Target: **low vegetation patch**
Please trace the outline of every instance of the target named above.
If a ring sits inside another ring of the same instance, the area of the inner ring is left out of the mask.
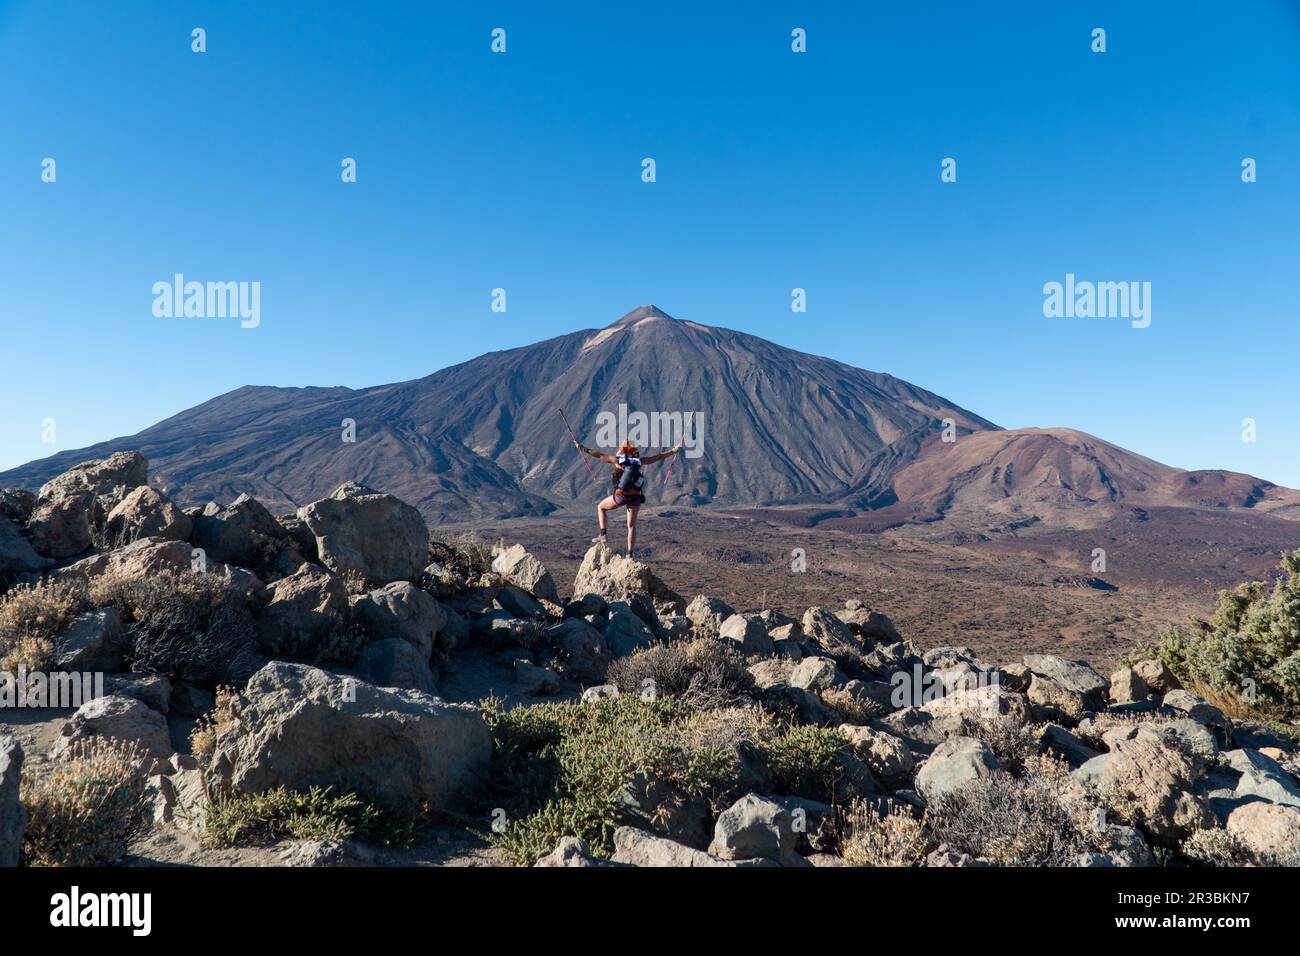
[[[133,670],[159,674],[205,687],[221,683],[242,684],[255,668],[256,621],[243,596],[218,576],[165,571],[146,577],[130,577],[109,572],[98,577],[90,585],[90,597],[95,605],[117,607],[128,632],[128,662]]]
[[[607,679],[617,685],[622,693],[640,695],[648,680],[653,681],[656,695],[681,696],[697,707],[705,708],[733,705],[746,697],[753,684],[742,655],[716,639],[697,639],[690,641],[659,644],[613,661]]]
[[[49,671],[55,648],[55,638],[69,626],[74,618],[88,607],[84,584],[78,581],[58,581],[45,579],[35,584],[15,586],[0,597],[0,671],[14,672],[22,665],[29,671]]]
[[[897,808],[882,812],[865,801],[855,801],[848,814],[840,836],[841,855],[846,865],[864,867],[916,867],[924,865],[927,855],[933,847],[933,839],[922,820],[905,810]]]
[[[584,838],[599,855],[611,853],[613,830],[623,822],[619,796],[637,774],[658,782],[680,797],[703,797],[718,812],[742,794],[740,775],[742,754],[765,764],[777,782],[774,791],[822,799],[832,794],[841,771],[835,757],[847,750],[847,742],[833,731],[781,725],[754,706],[704,710],[679,697],[661,697],[653,701],[627,695],[590,704],[546,703],[506,710],[497,699],[483,702],[495,746],[493,778],[500,809],[505,810],[504,829],[492,838],[516,863],[529,864],[553,849],[562,836]]]
[[[1096,809],[1072,783],[1065,764],[1043,756],[1028,760],[1023,777],[1001,772],[966,785],[934,802],[927,815],[927,825],[937,843],[946,844],[952,849],[1008,866],[1071,866],[1082,853],[1104,850],[1097,825]]]
[[[100,738],[73,747],[54,767],[30,778],[24,777],[21,798],[29,816],[21,850],[25,864],[35,866],[83,866],[113,863],[125,855],[129,843],[148,822],[144,753],[112,744]]]
[[[216,799],[209,805],[202,835],[204,844],[215,849],[243,845],[268,845],[282,838],[326,840],[355,839],[380,846],[407,846],[414,841],[418,828],[413,818],[375,805],[352,793],[338,793],[329,787],[314,787],[304,794],[281,787],[256,795],[238,795]]]

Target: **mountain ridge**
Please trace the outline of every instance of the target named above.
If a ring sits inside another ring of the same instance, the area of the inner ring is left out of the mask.
[[[603,489],[603,475],[591,480],[556,411],[563,407],[587,444],[594,445],[597,416],[622,406],[643,412],[704,413],[704,455],[649,475],[650,504],[743,506],[831,504],[888,518],[893,508],[901,523],[960,518],[963,525],[1038,520],[1056,525],[1085,524],[1128,505],[1217,506],[1300,512],[1300,495],[1259,479],[1228,472],[1182,472],[1072,429],[1005,429],[929,390],[889,375],[778,345],[748,333],[674,318],[654,305],[644,305],[600,329],[583,329],[522,346],[487,353],[418,378],[357,389],[341,386],[240,386],[128,436],[65,452],[0,473],[0,483],[35,487],[75,463],[129,448],[149,457],[158,488],[187,505],[251,494],[273,507],[292,508],[321,497],[351,478],[410,500],[432,521],[543,515],[558,510],[590,507]],[[355,425],[355,441],[345,441],[348,421]]]

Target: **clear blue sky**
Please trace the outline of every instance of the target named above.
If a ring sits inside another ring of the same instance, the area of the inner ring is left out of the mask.
[[[242,384],[363,386],[413,378],[477,355],[612,321],[640,303],[908,379],[1006,426],[1072,426],[1182,468],[1227,467],[1300,487],[1300,420],[1294,404],[1300,337],[1300,5],[1292,0],[1157,3],[699,4],[120,3],[0,0],[0,344],[0,468],[131,432]],[[262,326],[247,331],[228,319],[155,319],[150,287],[178,271],[196,279],[260,281]],[[1142,331],[1119,319],[1044,319],[1042,285],[1070,272],[1083,279],[1151,281],[1153,323]],[[790,313],[790,289],[807,288],[808,313]],[[339,182],[342,157],[356,157],[359,182]],[[491,288],[507,289],[509,312],[489,311]],[[1259,183],[1241,183],[1240,161],[1257,158]],[[807,29],[808,53],[790,52],[791,28]],[[942,158],[958,159],[958,182],[940,183]],[[492,28],[507,29],[507,54],[489,52]],[[1107,29],[1107,53],[1090,52],[1092,27]],[[206,28],[208,53],[190,52],[192,28]],[[640,161],[655,157],[659,181],[642,184]],[[1241,442],[1240,421],[1258,420],[1258,443]],[[57,159],[57,183],[39,180],[45,156]],[[44,418],[57,420],[57,444],[41,444]]]

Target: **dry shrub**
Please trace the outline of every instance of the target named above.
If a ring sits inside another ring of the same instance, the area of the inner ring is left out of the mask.
[[[857,800],[851,807],[840,837],[841,855],[847,865],[865,867],[914,867],[923,865],[933,843],[923,821],[918,819],[908,811],[895,807],[882,813],[868,802]]]
[[[1283,717],[1282,709],[1276,707],[1261,709],[1245,701],[1234,691],[1230,689],[1217,688],[1199,681],[1191,681],[1185,689],[1216,707],[1231,719],[1244,722],[1257,722]]]
[[[610,667],[607,679],[619,687],[620,692],[627,694],[640,694],[647,680],[651,680],[657,695],[685,698],[697,707],[708,708],[732,705],[744,698],[752,680],[739,653],[715,640],[697,639],[692,641],[658,644],[614,661]]]
[[[35,584],[16,586],[0,597],[0,670],[12,672],[22,665],[30,671],[48,671],[55,648],[55,638],[67,628],[76,616],[87,608],[84,582],[74,578],[70,580],[44,579]]]
[[[1282,853],[1257,854],[1230,831],[1218,828],[1197,829],[1180,846],[1182,854],[1192,864],[1210,867],[1235,867],[1254,866],[1291,868],[1300,866],[1300,846],[1287,847]]]
[[[72,746],[65,757],[49,769],[23,781],[22,800],[29,815],[23,843],[23,858],[28,866],[80,866],[112,863],[126,854],[128,844],[148,823],[145,768],[149,763],[144,753],[133,746],[115,745],[102,737]]]
[[[1073,864],[1082,852],[1105,852],[1095,827],[1096,808],[1070,779],[1065,763],[1041,756],[1027,759],[1022,778],[998,772],[986,779],[973,781],[933,803],[927,821],[936,841],[977,857],[985,857],[1000,865],[1025,866],[1064,866]]]
[[[99,576],[91,585],[91,598],[97,606],[112,605],[119,610],[128,633],[128,662],[133,670],[154,673],[202,686],[213,686],[220,683],[242,684],[256,668],[256,622],[243,596],[223,580],[211,575],[166,571],[147,577],[129,577],[110,573]]]
[[[820,699],[832,712],[837,722],[858,725],[864,725],[884,714],[885,708],[873,700],[856,697],[841,688],[830,688],[819,692]]]
[[[1238,867],[1251,865],[1254,861],[1248,848],[1232,834],[1223,829],[1215,828],[1196,829],[1181,845],[1181,852],[1188,861],[1198,865],[1210,867]]]
[[[430,563],[442,564],[463,580],[472,580],[491,570],[491,566],[493,558],[491,545],[483,541],[479,535],[471,531],[463,531],[455,534],[442,541],[431,541],[429,552]]]
[[[341,573],[341,580],[345,590],[350,595],[358,595],[366,593],[370,590],[366,577],[359,570],[348,568]]]
[[[973,719],[963,719],[961,734],[981,740],[988,747],[1001,766],[1013,774],[1023,774],[1029,764],[1033,763],[1039,755],[1039,732],[1034,726],[1022,726],[1012,718],[1002,716],[993,718]]]
[[[201,761],[205,761],[214,751],[218,739],[234,726],[238,717],[237,707],[239,696],[235,690],[226,686],[216,688],[214,708],[199,718],[190,736],[192,754]]]

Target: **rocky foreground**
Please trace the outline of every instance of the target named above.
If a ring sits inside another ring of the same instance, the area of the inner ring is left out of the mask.
[[[799,620],[768,610],[738,611],[707,595],[684,601],[642,564],[593,545],[566,596],[526,548],[433,542],[420,512],[394,497],[351,483],[292,514],[274,516],[250,496],[183,510],[149,485],[143,456],[124,452],[70,469],[33,493],[7,488],[0,501],[0,672],[103,674],[106,693],[64,715],[49,749],[27,756],[15,735],[0,735],[0,863],[114,862],[141,833],[183,831],[224,846],[317,838],[291,862],[363,862],[394,839],[394,820],[410,842],[430,820],[484,836],[513,862],[546,865],[1268,865],[1300,862],[1300,759],[1287,729],[1238,720],[1184,689],[1162,661],[1141,659],[1105,678],[1086,663],[1039,653],[996,665],[959,646],[916,649],[883,614],[850,597],[840,609],[810,607]],[[115,790],[83,813],[68,804],[70,782],[108,766],[124,766]],[[96,833],[122,823],[114,839],[80,840],[93,815]]]

